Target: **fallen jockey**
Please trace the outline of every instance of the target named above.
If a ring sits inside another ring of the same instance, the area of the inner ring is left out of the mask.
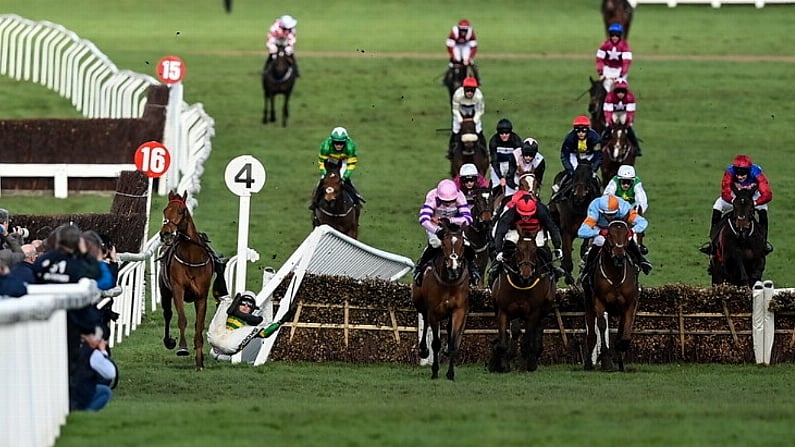
[[[217,360],[228,360],[228,357],[240,351],[255,338],[268,338],[282,325],[281,321],[263,324],[263,317],[254,313],[257,309],[254,292],[246,291],[236,295],[233,300],[228,296],[223,297],[216,308],[216,312],[208,328],[208,340],[212,347],[211,353]]]

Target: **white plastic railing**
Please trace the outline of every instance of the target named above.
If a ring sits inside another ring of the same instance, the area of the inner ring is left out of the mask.
[[[137,167],[133,164],[34,164],[12,163],[0,163],[0,179],[5,177],[24,178],[32,178],[41,177],[54,179],[54,198],[68,198],[68,178],[117,178],[122,171],[135,171]]]
[[[753,4],[758,8],[762,8],[767,4],[791,4],[795,3],[795,0],[629,0],[629,2],[633,7],[639,4],[665,4],[670,7],[675,7],[684,4],[709,4],[714,8],[719,8],[723,5],[746,5]]]

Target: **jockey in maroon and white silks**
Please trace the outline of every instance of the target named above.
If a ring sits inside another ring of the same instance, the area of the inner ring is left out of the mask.
[[[450,56],[451,63],[461,63],[465,65],[473,64],[475,55],[477,51],[477,42],[474,30],[468,20],[463,19],[453,26],[446,41],[447,50]]]
[[[634,95],[626,82],[620,81],[615,83],[615,89],[607,94],[604,101],[603,108],[606,128],[612,125],[619,122],[628,126],[632,126],[635,117],[636,107],[636,103]]]
[[[274,55],[278,51],[277,44],[278,40],[284,40],[285,45],[284,48],[285,54],[289,56],[293,54],[296,41],[297,40],[295,28],[297,25],[297,20],[289,15],[283,15],[274,21],[269,30],[267,37],[266,45],[270,55]]]
[[[628,42],[622,39],[623,27],[619,24],[612,24],[609,28],[610,38],[603,43],[598,49],[596,53],[596,70],[603,82],[604,89],[608,92],[612,91],[613,82],[618,79],[626,80],[632,61],[633,56]]]

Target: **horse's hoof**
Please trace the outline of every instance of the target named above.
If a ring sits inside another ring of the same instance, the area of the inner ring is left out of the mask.
[[[165,347],[169,350],[171,350],[175,348],[176,346],[176,340],[174,339],[169,338],[165,338],[163,341]]]
[[[420,358],[424,359],[428,358],[429,354],[429,350],[427,349],[422,350],[422,348],[419,353],[420,357]]]
[[[594,369],[594,365],[589,363],[588,363],[584,365],[584,370],[587,371],[593,371]]]
[[[189,352],[187,348],[182,347],[178,349],[176,353],[177,356],[188,356],[189,354]]]
[[[455,374],[452,372],[447,372],[446,377],[448,380],[453,381],[454,381],[455,377],[454,378]]]

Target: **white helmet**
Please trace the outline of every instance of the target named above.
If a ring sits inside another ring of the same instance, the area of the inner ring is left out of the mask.
[[[280,17],[280,23],[281,27],[288,29],[292,29],[296,27],[297,25],[297,20],[290,15],[284,15]]]
[[[459,174],[462,177],[467,177],[471,176],[475,177],[479,174],[475,165],[471,163],[466,163],[468,164],[464,164],[460,167]]]
[[[621,165],[618,170],[617,174],[620,179],[627,179],[631,180],[635,179],[635,171],[633,166],[629,165]]]

